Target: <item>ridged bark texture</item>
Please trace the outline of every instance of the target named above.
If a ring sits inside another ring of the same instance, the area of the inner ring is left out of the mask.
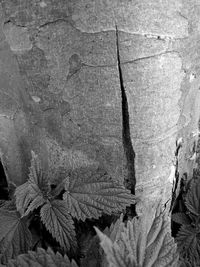
[[[19,184],[25,181],[30,160],[30,151],[33,150],[39,154],[45,168],[72,170],[82,167],[104,168],[115,180],[125,181],[133,193],[136,181],[136,193],[143,203],[153,203],[162,197],[163,203],[170,202],[174,170],[174,159],[177,141],[182,139],[183,143],[178,156],[179,178],[186,172],[190,177],[195,160],[190,159],[198,136],[198,125],[200,96],[199,92],[200,58],[199,48],[200,32],[200,3],[196,0],[73,0],[39,0],[1,0],[0,65],[0,148],[5,168],[9,179]]]

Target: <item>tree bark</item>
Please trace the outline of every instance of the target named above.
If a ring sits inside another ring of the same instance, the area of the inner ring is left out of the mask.
[[[26,180],[30,159],[31,150],[35,151],[41,158],[44,169],[49,169],[53,179],[64,172],[80,168],[102,168],[116,180],[123,182],[137,195],[141,202],[154,204],[157,200],[170,204],[175,173],[179,173],[179,179],[186,173],[191,178],[194,162],[193,154],[198,136],[199,105],[200,101],[199,88],[199,74],[200,4],[194,0],[129,0],[86,0],[82,1],[48,0],[37,1],[19,0],[1,0],[1,4],[0,63],[1,86],[0,91],[0,146],[1,156],[8,179],[19,185]],[[176,143],[181,141],[182,147],[177,151]],[[142,205],[138,205],[138,213],[140,213]]]

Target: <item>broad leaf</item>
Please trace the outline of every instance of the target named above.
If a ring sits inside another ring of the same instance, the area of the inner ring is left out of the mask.
[[[17,259],[9,261],[8,265],[6,266],[11,267],[60,267],[78,267],[74,260],[70,261],[68,257],[65,254],[64,258],[61,254],[57,253],[56,254],[49,248],[46,252],[43,248],[38,248],[37,251],[38,252],[30,251],[26,254],[18,255]]]
[[[18,211],[23,215],[27,215],[29,213],[28,212],[32,211],[36,208],[38,208],[40,203],[42,205],[47,197],[49,192],[50,192],[50,187],[48,183],[48,180],[46,176],[42,171],[41,167],[40,162],[37,155],[36,156],[34,152],[32,152],[32,157],[29,178],[27,182],[16,188],[15,192],[16,200],[16,206]]]
[[[107,266],[112,267],[139,267],[136,262],[134,258],[132,258],[125,254],[125,250],[120,247],[116,242],[113,243],[109,238],[95,227],[95,229],[100,239],[100,244],[104,251],[105,252],[108,263],[108,265]],[[104,262],[104,266],[106,266],[105,263]]]
[[[119,239],[120,241],[121,235],[122,230],[123,232],[124,226],[123,219],[123,215],[122,213],[120,217],[114,224],[113,222],[109,228],[108,227],[102,232],[107,235],[112,242],[118,242]],[[101,258],[102,263],[102,267],[107,266],[107,262],[105,254],[103,254]],[[103,249],[101,247],[100,251],[102,252]]]
[[[66,202],[65,202],[61,200],[52,200],[51,202],[49,201],[42,207],[40,213],[41,219],[47,229],[52,235],[60,244],[64,249],[69,250],[71,246],[73,250],[76,246],[76,240],[74,226],[73,221],[70,215],[69,214],[68,208]]]
[[[2,255],[2,259],[3,263],[7,262],[9,258],[16,257],[18,254],[27,252],[31,245],[31,234],[29,230],[28,229],[25,218],[20,218],[20,214],[16,211],[9,211],[5,209],[1,208],[0,211],[0,251]]]
[[[46,200],[42,197],[44,196],[38,195],[37,195],[35,199],[30,203],[24,215],[26,216],[27,215],[32,211],[45,204],[46,202]]]
[[[90,174],[88,169],[79,169],[78,171],[74,171],[70,178],[69,182],[66,186],[66,191],[63,196],[63,198],[66,202],[68,206],[69,211],[72,216],[84,221],[87,218],[96,218],[100,217],[103,213],[110,214],[120,212],[124,209],[129,205],[135,203],[135,199],[133,195],[131,195],[130,191],[124,188],[124,186],[114,182],[112,180],[105,172],[99,171],[94,172]]]
[[[32,157],[30,170],[29,177],[29,182],[33,185],[37,185],[41,192],[45,193],[44,194],[48,193],[50,189],[49,186],[47,177],[42,170],[40,161],[37,155],[32,151]]]
[[[163,213],[158,209],[155,215],[156,216],[152,216],[153,210],[147,209],[143,216],[138,218],[134,218],[132,221],[128,221],[127,226],[123,225],[123,229],[119,238],[113,242],[105,235],[98,230],[97,231],[101,241],[101,245],[105,252],[107,257],[109,267],[113,266],[118,267],[136,266],[151,267],[167,267],[177,266],[178,259],[178,255],[176,249],[176,245],[173,238],[171,236],[170,223],[169,219],[166,214]]]
[[[199,231],[198,227],[194,227],[191,225],[183,225],[180,229],[177,235],[176,240],[178,245],[178,249],[180,253],[180,254],[183,258],[188,260],[194,266],[196,266],[200,261],[200,229]]]
[[[30,192],[29,183],[27,182],[23,184],[22,185],[17,187],[15,191],[16,203],[17,210],[22,214],[24,214],[28,206],[32,199],[32,194],[30,194]]]

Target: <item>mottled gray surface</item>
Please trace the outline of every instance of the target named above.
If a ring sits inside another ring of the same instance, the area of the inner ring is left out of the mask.
[[[116,45],[116,25],[119,32],[119,49],[122,73],[128,104],[131,142],[136,155],[135,166],[137,184],[136,192],[146,203],[162,197],[165,202],[170,198],[172,184],[170,173],[172,169],[176,140],[182,136],[184,141],[180,156],[180,175],[185,172],[190,172],[193,163],[187,158],[197,136],[193,136],[193,132],[198,130],[197,123],[199,116],[199,80],[200,58],[198,41],[200,37],[199,19],[200,15],[200,4],[195,1],[184,0],[162,1],[155,0],[121,1],[98,0],[94,1],[34,0],[1,0],[2,8],[0,43],[1,86],[0,91],[0,145],[2,156],[9,178],[19,184],[25,181],[30,160],[31,149],[40,155],[44,168],[48,166],[55,178],[61,169],[67,171],[84,166],[89,168],[93,166],[102,168],[117,180],[123,181],[128,172],[122,141],[122,104]]]

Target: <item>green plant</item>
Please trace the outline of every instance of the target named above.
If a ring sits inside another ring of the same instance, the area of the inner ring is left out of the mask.
[[[38,248],[36,252],[32,251],[30,251],[26,254],[22,254],[17,257],[17,258],[13,260],[9,260],[8,264],[6,265],[9,267],[36,267],[34,266],[41,267],[50,267],[48,266],[55,267],[64,267],[62,266],[69,267],[78,267],[74,260],[70,261],[68,257],[65,255],[63,256],[59,253],[54,253],[49,247],[47,251],[41,248]],[[5,265],[0,265],[0,267],[2,267]]]
[[[139,218],[136,217],[132,220],[127,222],[127,224],[123,223],[122,220],[118,220],[110,234],[110,238],[96,228],[96,231],[100,239],[101,243],[100,243],[106,255],[107,263],[103,266],[116,267],[166,267],[168,266],[173,267],[178,267],[178,258],[179,258],[174,240],[171,236],[170,221],[166,212],[161,212],[160,205],[156,211],[155,216],[151,215],[155,212],[146,208],[146,212]]]
[[[77,171],[73,171],[70,176],[65,177],[56,185],[51,183],[48,175],[43,172],[37,155],[33,151],[29,176],[27,182],[16,188],[13,200],[4,202],[0,208],[0,243],[1,259],[2,263],[6,263],[11,258],[15,257],[21,253],[25,253],[30,249],[36,248],[40,242],[44,242],[37,233],[42,227],[41,235],[45,227],[60,247],[62,252],[75,251],[77,246],[76,235],[74,223],[74,219],[85,221],[86,218],[98,218],[103,214],[109,214],[118,213],[125,209],[127,206],[135,203],[135,197],[123,186],[115,182],[104,172],[100,170],[90,170],[90,176],[88,169],[82,169]],[[32,229],[33,221],[37,221],[37,229]],[[48,247],[49,243],[44,243]]]
[[[178,245],[178,249],[181,257],[186,261],[192,265],[190,266],[196,266],[194,267],[200,266],[200,183],[198,179],[192,179],[188,185],[188,189],[186,193],[183,197],[182,205],[184,205],[184,211],[175,213],[172,216],[172,220],[178,224],[181,225],[179,230],[176,236],[176,240]]]

